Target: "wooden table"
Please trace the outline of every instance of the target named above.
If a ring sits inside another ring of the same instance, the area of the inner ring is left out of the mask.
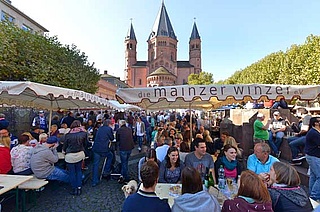
[[[61,152],[58,152],[58,156],[59,160],[64,160],[65,158],[65,154]]]
[[[2,187],[4,188],[0,189],[0,195],[19,186],[21,184],[33,178],[33,176],[16,175],[12,175],[0,174],[0,186],[4,186]]]
[[[19,211],[19,199],[18,186],[29,180],[33,178],[33,176],[28,176],[14,175],[10,175],[0,174],[0,187],[4,187],[0,189],[0,195],[6,193],[6,192],[16,188],[16,194],[15,192],[16,198],[16,211]]]

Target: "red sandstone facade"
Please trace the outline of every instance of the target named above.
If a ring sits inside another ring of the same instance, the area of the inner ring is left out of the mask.
[[[188,80],[188,76],[193,73],[198,74],[202,71],[201,66],[201,40],[197,28],[196,23],[194,23],[189,42],[189,61],[177,61],[177,45],[178,41],[172,26],[164,4],[163,2],[151,32],[148,39],[148,61],[137,61],[137,41],[132,24],[131,25],[125,40],[125,82],[132,87],[142,87],[165,86],[186,84]]]

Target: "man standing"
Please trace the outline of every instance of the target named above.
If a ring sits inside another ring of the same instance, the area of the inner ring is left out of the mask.
[[[263,179],[263,180],[267,180],[268,176],[268,174],[273,163],[279,160],[271,155],[270,154],[270,148],[268,144],[266,143],[256,143],[254,147],[254,154],[253,154],[248,157],[247,164],[247,168],[252,171],[259,175],[259,177]]]
[[[262,122],[266,119],[265,118],[264,114],[260,113],[258,113],[257,116],[257,118],[254,123],[254,143],[265,142],[267,142],[269,138],[269,134],[268,132],[269,126],[271,122],[271,120],[268,120],[267,124],[265,126]]]
[[[193,141],[195,145],[195,151],[186,155],[185,160],[185,165],[189,167],[194,167],[200,174],[202,178],[203,181],[205,176],[207,169],[209,169],[214,173],[214,162],[212,156],[206,152],[206,141],[200,138],[197,138]]]
[[[62,119],[60,124],[62,125],[63,123],[67,124],[67,125],[69,129],[72,123],[75,119],[73,115],[73,113],[74,112],[70,111],[66,114],[68,115]]]
[[[32,126],[39,126],[41,130],[43,130],[46,134],[48,131],[48,122],[45,116],[44,111],[40,110],[42,111],[39,111],[38,116],[34,117],[32,124]]]
[[[120,183],[128,182],[129,181],[128,170],[128,164],[129,158],[134,147],[133,135],[132,132],[131,128],[127,127],[126,125],[126,121],[124,120],[120,120],[119,123],[120,127],[116,132],[116,140],[119,144],[119,149],[121,164],[121,175],[118,181]]]
[[[99,183],[98,170],[100,162],[101,157],[106,157],[107,159],[105,166],[103,169],[104,171],[102,174],[103,177],[109,179],[111,174],[111,166],[113,158],[113,153],[111,152],[110,145],[111,143],[114,139],[113,131],[111,127],[110,128],[111,122],[110,118],[109,120],[108,118],[98,130],[95,137],[94,143],[92,148],[93,154],[93,158],[92,179],[92,186],[94,187]]]
[[[46,142],[47,143],[39,144],[33,149],[30,161],[31,168],[36,177],[41,179],[54,180],[62,181],[68,183],[70,182],[69,175],[66,171],[54,166],[55,163],[58,162],[58,156],[56,148],[58,144],[58,138],[54,136],[50,136]]]
[[[172,145],[172,139],[170,137],[166,137],[164,141],[164,145],[160,146],[155,149],[156,151],[156,155],[158,160],[161,162],[164,160],[166,155],[167,155],[167,151]]]
[[[306,136],[306,143],[305,147],[306,159],[309,165],[310,171],[309,188],[310,194],[310,198],[314,199],[316,201],[320,201],[320,147],[320,117],[314,117],[310,119],[310,124],[312,127],[308,132]]]
[[[143,164],[141,168],[140,174],[142,182],[141,187],[138,192],[130,196],[125,200],[122,211],[125,212],[151,212],[149,211],[156,212],[170,212],[171,210],[169,204],[163,200],[158,197],[155,192],[155,188],[157,184],[159,176],[159,168],[156,162],[150,160]]]
[[[273,118],[271,121],[269,136],[269,144],[272,150],[274,155],[278,158],[280,157],[281,151],[279,151],[280,146],[282,142],[282,140],[284,136],[284,131],[286,130],[285,121],[280,115],[279,111],[275,111],[273,114]],[[275,142],[274,140],[275,138]]]

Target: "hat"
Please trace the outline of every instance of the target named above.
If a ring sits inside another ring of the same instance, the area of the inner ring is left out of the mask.
[[[40,109],[39,114],[43,114],[44,112],[45,111],[41,110]]]
[[[47,139],[46,143],[49,144],[54,144],[58,142],[59,142],[60,139],[55,136],[51,136]]]
[[[262,118],[264,115],[265,114],[259,113],[257,115],[258,118]]]
[[[279,115],[281,113],[278,111],[276,111],[272,114],[275,115]]]

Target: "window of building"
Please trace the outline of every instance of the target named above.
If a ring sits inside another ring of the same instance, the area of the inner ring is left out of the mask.
[[[184,78],[183,80],[183,84],[186,84],[186,80]]]
[[[1,21],[5,21],[6,20],[10,22],[14,22],[14,17],[10,16],[10,15],[3,11],[1,11]]]
[[[143,80],[139,79],[139,85],[142,85],[142,81]]]
[[[27,25],[23,24],[21,28],[21,29],[25,31],[29,31],[32,32],[32,28],[28,27]]]

